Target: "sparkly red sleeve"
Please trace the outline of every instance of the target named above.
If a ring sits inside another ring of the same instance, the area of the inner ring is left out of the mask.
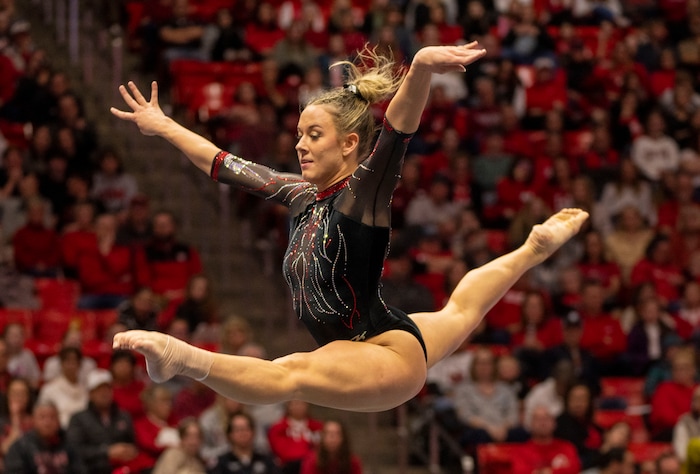
[[[266,166],[245,160],[225,151],[220,151],[213,159],[210,175],[213,180],[222,183],[236,186],[246,191],[264,198],[276,201],[289,206],[298,201],[300,197],[305,196],[312,198],[315,194],[315,187],[303,180],[300,175],[288,173],[280,173]]]

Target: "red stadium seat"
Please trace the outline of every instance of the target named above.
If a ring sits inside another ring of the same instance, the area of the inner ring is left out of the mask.
[[[629,443],[628,450],[632,452],[637,463],[658,459],[657,458],[661,455],[668,452],[673,452],[672,444],[667,443],[650,442],[652,443]]]
[[[209,62],[204,62],[189,60],[175,60],[170,65],[170,71],[172,78],[172,95],[174,104],[186,107],[191,112],[197,112],[200,106],[206,103],[206,90],[213,84],[220,84],[222,88],[220,97],[222,101],[232,101],[236,89],[241,83],[248,82],[253,84],[259,95],[265,94],[260,65],[255,63]]]
[[[31,135],[31,132],[28,133],[26,128],[27,124],[23,123],[11,122],[3,120],[0,120],[0,135],[4,136],[8,143],[13,146],[23,149],[28,148],[29,142],[27,137]]]
[[[54,308],[48,308],[35,311],[34,326],[34,335],[33,339],[49,345],[60,342],[73,321],[75,320],[75,324],[79,324],[73,313]]]
[[[79,285],[76,281],[67,279],[41,278],[35,279],[35,287],[40,303],[42,309],[53,309],[68,312],[75,310],[80,291]]]
[[[104,338],[110,326],[115,323],[118,319],[118,314],[117,310],[111,309],[107,309],[103,310],[97,310],[93,311],[95,316],[96,324],[96,339],[101,340]]]
[[[112,352],[113,353],[111,344],[105,341],[95,340],[84,342],[82,349],[82,351],[85,356],[93,358],[96,362],[98,367],[105,369],[109,369]]]
[[[639,377],[603,377],[601,380],[601,398],[619,398],[626,401],[628,407],[640,406],[645,404],[644,389],[644,379]]]
[[[19,323],[25,328],[25,338],[29,339],[33,337],[33,325],[34,315],[32,310],[21,308],[0,308],[0,333],[8,324],[15,323]]]

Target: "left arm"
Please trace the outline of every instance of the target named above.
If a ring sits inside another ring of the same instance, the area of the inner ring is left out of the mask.
[[[405,133],[414,133],[418,128],[421,116],[430,92],[430,81],[432,73],[444,73],[452,71],[466,71],[465,66],[472,63],[485,55],[486,51],[480,47],[476,41],[468,44],[459,46],[433,46],[423,48],[416,53],[408,72],[397,92],[391,101],[386,112],[387,120],[398,130]]]

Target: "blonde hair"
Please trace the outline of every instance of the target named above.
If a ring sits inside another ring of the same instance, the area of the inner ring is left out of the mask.
[[[327,106],[327,110],[332,116],[339,136],[355,133],[359,134],[358,157],[363,158],[369,155],[377,127],[371,109],[371,105],[382,101],[395,93],[403,79],[403,72],[396,68],[393,57],[383,56],[377,52],[376,47],[371,48],[366,45],[363,50],[359,51],[354,61],[341,61],[334,63],[330,67],[345,67],[347,78],[345,87],[332,89],[311,98],[304,106],[317,105]]]

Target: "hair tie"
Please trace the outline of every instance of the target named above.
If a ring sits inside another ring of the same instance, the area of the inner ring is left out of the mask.
[[[367,99],[362,96],[357,87],[355,84],[351,84],[345,83],[343,86],[344,89],[347,90],[353,94],[358,98],[367,101]]]

